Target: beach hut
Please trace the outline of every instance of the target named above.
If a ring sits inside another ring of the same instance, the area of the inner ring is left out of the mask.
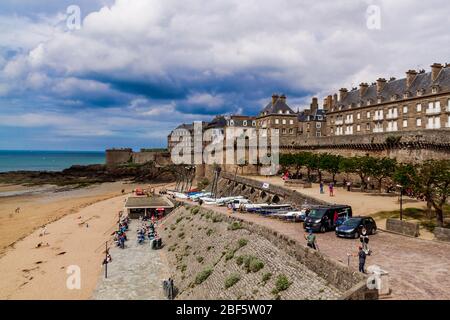
[[[137,197],[129,196],[125,204],[125,209],[131,219],[138,219],[139,217],[146,218],[156,217],[159,218],[167,214],[173,209],[174,205],[169,199],[164,196],[154,195],[155,196],[143,197]]]

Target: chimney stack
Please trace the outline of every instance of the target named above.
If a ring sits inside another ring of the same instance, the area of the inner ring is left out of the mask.
[[[439,75],[439,74],[443,67],[443,65],[439,63],[433,63],[435,64],[431,65],[431,75],[433,83],[435,81],[436,81]]]
[[[276,94],[273,94],[272,97],[272,105],[274,105],[278,99],[280,97]]]
[[[377,79],[376,83],[377,95],[381,95],[380,94],[384,87],[387,81],[383,78],[378,78],[380,79]]]
[[[345,88],[341,88],[339,91],[339,101],[342,101],[347,96],[348,90]]]
[[[286,101],[286,95],[283,94],[279,96],[279,99],[283,102],[285,103]]]
[[[333,99],[332,95],[329,95],[324,99],[323,108],[326,112],[327,111],[331,109],[333,104]]]
[[[406,73],[406,77],[407,87],[409,88],[411,86],[417,75],[417,72],[414,70],[408,70]]]
[[[359,86],[360,93],[360,97],[364,96],[364,95],[366,92],[368,88],[368,84],[366,83],[361,83]]]
[[[313,96],[312,101],[310,105],[311,114],[315,114],[318,108],[318,98]]]

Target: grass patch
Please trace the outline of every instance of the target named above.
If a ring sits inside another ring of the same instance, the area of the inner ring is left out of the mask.
[[[225,288],[227,289],[231,287],[237,283],[240,279],[240,275],[236,273],[232,274],[226,278],[225,283]]]
[[[232,231],[241,229],[243,228],[241,222],[235,221],[231,223],[230,223],[228,227],[228,230],[232,230]]]
[[[172,231],[176,229],[176,227],[173,223],[170,227],[170,228]]]
[[[202,263],[204,260],[204,258],[200,256],[201,257],[197,257],[196,259],[198,263]]]
[[[238,240],[238,247],[239,249],[247,245],[248,244],[248,240],[243,238],[242,238]]]
[[[254,256],[248,255],[243,255],[236,258],[236,263],[239,265],[243,265],[243,266],[247,273],[253,272],[254,273],[258,272],[260,270],[264,267],[264,263],[261,260]]]
[[[278,295],[279,293],[288,289],[291,284],[291,283],[287,277],[286,275],[282,274],[278,276],[275,283],[275,287],[272,291],[272,292],[274,295]]]
[[[266,285],[268,281],[272,278],[272,273],[268,272],[266,273],[264,273],[262,277],[262,284],[265,285]]]
[[[185,233],[184,232],[180,232],[179,234],[178,232],[178,237],[181,239],[183,239],[185,235]]]
[[[207,236],[211,236],[214,232],[214,230],[212,229],[208,229],[206,233]]]
[[[214,223],[221,222],[223,221],[223,217],[221,215],[217,214],[212,217],[212,222]]]
[[[227,261],[233,259],[235,253],[234,250],[232,250],[228,251],[225,255],[225,260]]]
[[[200,209],[198,207],[194,207],[192,208],[191,209],[191,214],[196,215],[199,211]]]
[[[178,217],[176,220],[176,224],[177,224],[183,220],[183,217]]]
[[[212,273],[214,271],[210,268],[208,268],[202,271],[198,274],[197,275],[195,279],[195,284],[199,285],[199,284],[203,283]]]
[[[427,215],[427,210],[420,208],[404,208],[403,211],[403,220],[414,220],[418,221],[419,225],[423,228],[431,232],[437,227],[437,223],[435,213],[433,209],[432,213],[432,217],[430,219]],[[373,216],[374,219],[400,219],[400,210],[395,210],[393,211],[384,211],[376,213]],[[450,228],[450,222],[446,222],[445,219],[450,219],[450,206],[445,204],[444,209],[444,227]]]

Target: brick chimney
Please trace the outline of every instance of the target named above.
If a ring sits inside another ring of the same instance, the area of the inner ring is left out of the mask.
[[[346,88],[341,88],[339,91],[339,101],[343,101],[347,95],[348,91]]]
[[[278,94],[273,94],[272,97],[272,105],[274,105],[278,99],[279,98]]]
[[[406,82],[408,89],[411,86],[417,75],[417,71],[413,70],[408,70],[406,73]]]
[[[443,65],[439,63],[433,63],[435,64],[431,65],[431,74],[432,80],[433,82],[437,80],[438,77],[440,72],[443,68]]]
[[[311,114],[315,114],[316,110],[317,112],[318,106],[318,98],[313,96],[312,101],[310,105]]]
[[[377,78],[376,85],[377,95],[381,95],[380,94],[384,87],[387,81],[383,78],[379,78],[378,80]]]
[[[364,96],[364,95],[366,92],[368,88],[369,87],[367,83],[361,83],[359,86],[360,93],[360,97]]]
[[[328,95],[324,100],[323,105],[323,109],[326,111],[331,109],[333,104],[333,99],[332,95]]]
[[[285,103],[286,101],[286,95],[283,94],[279,96],[279,99],[283,102]]]

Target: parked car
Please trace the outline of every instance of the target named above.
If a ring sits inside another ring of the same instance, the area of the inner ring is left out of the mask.
[[[350,238],[354,238],[356,239],[360,237],[362,228],[366,228],[367,234],[372,235],[376,232],[377,226],[373,218],[369,217],[354,217],[347,220],[340,225],[336,229],[336,236],[341,237]]]
[[[345,205],[331,205],[327,206],[318,206],[311,208],[309,213],[304,222],[304,229],[308,231],[311,230],[314,232],[325,232],[331,230],[335,230],[336,227],[352,216],[352,207]]]

